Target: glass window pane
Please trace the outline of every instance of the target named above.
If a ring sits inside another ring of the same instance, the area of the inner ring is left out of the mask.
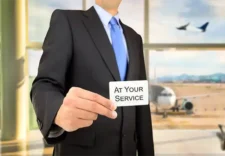
[[[82,9],[82,0],[29,0],[28,6],[29,26],[29,41],[32,42],[43,42],[46,35],[47,31],[49,27],[50,20],[52,13],[55,9]]]
[[[199,151],[212,154],[213,155],[220,152],[220,143],[217,144],[216,138],[218,139],[216,135],[210,136],[210,134],[215,134],[215,131],[218,131],[218,124],[225,125],[225,69],[225,51],[166,51],[160,52],[154,51],[150,51],[150,88],[149,86],[151,103],[150,104],[152,121],[154,132],[154,140],[159,140],[162,144],[157,146],[156,150],[159,155],[173,155],[176,153],[181,155],[177,149],[171,150],[175,145],[180,147],[181,143],[177,140],[184,140],[185,144],[183,152],[187,153],[191,149],[193,154],[199,155]],[[204,144],[204,146],[196,148],[196,139],[193,138],[204,138],[200,144],[198,139],[198,145]],[[162,93],[171,93],[172,97],[165,97],[159,96]],[[175,140],[174,145],[163,143],[169,140]],[[217,147],[212,149],[212,141],[215,139],[213,143],[218,145]],[[165,132],[169,134],[166,137],[162,137]],[[167,114],[166,118],[162,117]],[[206,139],[208,135],[210,138]],[[188,143],[188,150],[186,147]],[[193,139],[191,142],[190,138]]]
[[[95,0],[86,0],[86,10],[87,10],[95,4]]]
[[[41,57],[43,52],[41,51],[43,50],[33,50],[32,49],[28,50],[28,52],[29,60],[28,58],[29,68],[29,76],[34,77],[37,75],[38,68],[40,60]]]
[[[152,71],[155,71],[152,69],[155,69],[158,78],[170,75],[173,76],[185,74],[192,75],[205,75],[217,73],[224,73],[224,77],[225,75],[225,51],[172,51],[169,52],[165,51],[159,52],[157,51],[150,51],[150,63]]]
[[[217,1],[211,0],[150,0],[150,33],[149,35],[150,39],[150,43],[211,43],[225,43],[225,19],[224,21],[225,13],[224,9],[225,5],[225,0],[215,0]],[[208,21],[209,25],[205,25]]]
[[[119,9],[120,17],[122,22],[127,25],[131,27],[132,28],[143,37],[144,33],[144,0],[122,0],[122,2]],[[95,0],[87,0],[87,9],[94,5],[95,4]]]
[[[144,0],[123,0],[120,7],[120,13],[122,22],[132,28],[139,34],[144,38]]]
[[[31,88],[32,84],[32,83],[37,74],[39,64],[42,53],[42,51],[40,50],[30,50],[32,49],[28,50],[28,61],[29,77],[29,89],[30,87],[29,91],[29,93]],[[31,130],[36,129],[38,128],[36,120],[36,115],[35,115],[33,107],[31,101],[29,100],[30,101],[29,114],[30,119],[29,120],[29,127]]]
[[[202,128],[206,127],[211,128],[217,128],[218,123],[225,124],[225,119],[224,121],[225,113],[225,56],[225,51],[184,51],[164,52],[150,51],[150,75],[150,83],[156,85],[167,87],[171,88],[174,93],[175,91],[175,99],[179,99],[178,101],[180,106],[179,108],[181,112],[194,111],[195,115],[207,115],[201,119],[196,119],[190,118],[193,116],[186,116],[185,119],[179,119],[180,124],[174,122],[178,122],[177,117],[171,115],[169,120],[175,120],[170,123],[162,123],[161,125],[156,122],[152,124],[156,124],[159,126],[166,126],[162,124],[168,124],[168,128],[172,126],[180,125],[176,128],[185,128],[187,125],[194,128]],[[182,105],[185,99],[189,101],[193,104],[193,109],[189,110]],[[167,105],[168,112],[172,112],[168,109],[175,107],[175,101],[171,100]],[[212,115],[215,111],[218,116],[210,118],[210,112]],[[170,93],[170,90],[165,88],[166,93]],[[181,120],[187,121],[183,126]],[[158,115],[154,115],[153,114],[154,118],[158,118]],[[157,103],[160,109],[160,102]],[[200,121],[204,118],[204,122]]]

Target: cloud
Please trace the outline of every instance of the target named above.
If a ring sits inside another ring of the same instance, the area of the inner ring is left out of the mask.
[[[186,2],[185,7],[188,8],[188,11],[182,12],[184,11],[180,11],[179,13],[179,17],[180,15],[181,17],[190,19],[203,18],[208,17],[206,18],[213,17],[213,11],[211,7],[209,6],[207,2],[209,0],[189,0],[187,1]]]
[[[213,7],[214,12],[218,18],[220,18],[224,19],[225,17],[225,10],[224,12],[225,5],[225,1],[223,0],[207,0],[206,2],[212,7]]]
[[[173,16],[175,12],[177,13],[181,12],[185,12],[188,11],[187,5],[186,4],[190,1],[188,0],[181,0],[183,1],[179,0],[151,0],[150,3],[150,15],[156,16],[155,15],[156,13],[161,15],[164,16],[171,16],[171,15]]]

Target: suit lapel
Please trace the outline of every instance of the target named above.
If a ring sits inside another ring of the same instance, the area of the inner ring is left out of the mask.
[[[106,33],[103,25],[94,8],[94,6],[87,11],[83,14],[87,17],[85,18],[84,19],[84,24],[87,29],[101,56],[112,75],[113,77],[116,81],[120,81],[119,71],[118,69],[116,60],[113,48]]]
[[[138,44],[135,41],[135,39],[131,32],[129,32],[129,28],[126,27],[128,26],[126,26],[120,21],[123,28],[124,33],[126,40],[127,46],[129,57],[129,62],[127,74],[127,78],[125,79],[130,80],[134,80],[138,79],[137,74],[138,76],[139,68],[139,62],[138,64],[139,59],[138,52],[136,48],[135,49],[135,44]]]

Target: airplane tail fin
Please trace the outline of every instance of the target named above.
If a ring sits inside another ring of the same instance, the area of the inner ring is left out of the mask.
[[[200,27],[198,28],[202,30],[202,32],[205,32],[209,23],[210,22],[207,22]]]

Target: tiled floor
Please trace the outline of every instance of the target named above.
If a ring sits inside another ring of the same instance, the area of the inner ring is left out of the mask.
[[[48,148],[43,151],[42,149],[33,150],[29,151],[16,152],[8,153],[2,153],[2,156],[52,156],[52,148]]]
[[[218,130],[154,130],[154,137],[156,156],[223,156],[225,155],[225,151],[222,151],[220,146],[220,142],[216,135],[216,133],[220,131]],[[50,147],[45,148],[41,139],[41,134],[37,131],[32,131],[29,135],[29,146],[27,149],[23,150],[20,152],[4,152],[0,153],[0,155],[5,156],[51,156],[52,154],[52,150],[54,150]]]
[[[0,151],[0,155],[5,156],[51,156],[52,154],[53,149],[52,147],[48,147],[44,148],[44,145],[42,139],[41,139],[42,137],[39,131],[33,131],[29,133],[28,141],[22,145],[20,144],[19,146],[17,142],[3,142],[0,144],[1,148]],[[18,145],[20,150],[18,150],[17,151]]]
[[[222,151],[221,147],[221,143],[219,139],[216,134],[219,130],[220,129],[216,130],[156,130],[154,131],[155,149],[157,156],[223,156],[225,155],[225,151]]]

